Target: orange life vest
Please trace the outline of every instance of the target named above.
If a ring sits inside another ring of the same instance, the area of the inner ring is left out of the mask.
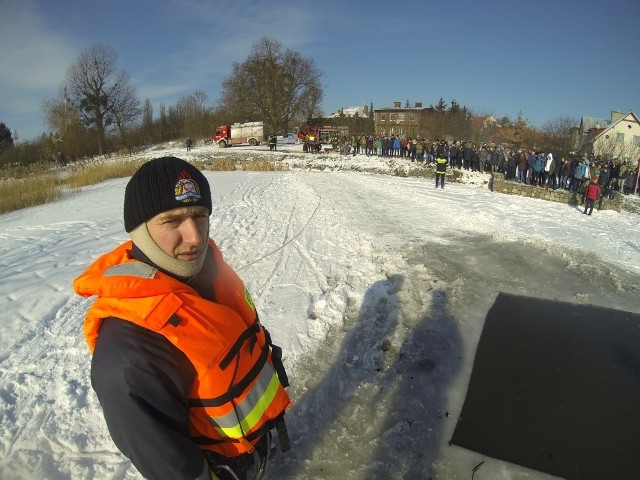
[[[89,348],[93,354],[103,318],[114,317],[126,320],[164,336],[187,356],[196,370],[196,378],[189,392],[189,417],[192,439],[202,448],[230,457],[253,451],[254,445],[267,429],[283,426],[282,417],[291,402],[284,388],[289,385],[282,365],[280,349],[271,343],[270,335],[259,322],[252,299],[238,275],[225,263],[217,246],[210,239],[209,246],[213,251],[218,270],[213,281],[216,301],[212,302],[201,297],[194,289],[151,266],[130,257],[132,242],[127,242],[96,260],[74,283],[74,290],[81,296],[98,296],[85,317],[84,332]]]

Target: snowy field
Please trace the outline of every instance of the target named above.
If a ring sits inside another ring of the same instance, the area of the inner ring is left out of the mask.
[[[295,404],[287,415],[293,451],[273,459],[269,479],[471,479],[473,467],[484,461],[473,477],[477,480],[538,480],[552,477],[448,444],[464,399],[484,318],[499,291],[640,312],[640,216],[626,212],[602,211],[587,217],[578,207],[489,192],[487,175],[466,175],[463,183],[448,183],[444,189],[435,189],[433,179],[397,177],[383,173],[412,167],[408,160],[383,161],[365,156],[303,155],[299,145],[287,145],[272,153],[265,149],[198,147],[187,153],[183,147],[145,153],[150,158],[170,154],[193,160],[231,154],[240,158],[272,157],[292,166],[290,172],[206,172],[215,198],[210,231],[230,264],[242,275],[275,342],[283,347]],[[112,443],[89,380],[90,357],[82,333],[83,317],[91,301],[74,296],[70,283],[96,257],[127,239],[121,218],[125,178],[82,189],[52,204],[0,216],[0,476],[3,480],[140,479],[138,472]]]

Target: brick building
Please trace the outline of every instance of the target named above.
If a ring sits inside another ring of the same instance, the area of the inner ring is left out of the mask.
[[[394,107],[374,109],[374,113],[375,135],[390,135],[412,137],[422,137],[426,136],[427,125],[428,117],[434,113],[433,107],[423,107],[421,102],[415,102],[414,107],[408,106],[403,107],[401,102],[394,102]]]

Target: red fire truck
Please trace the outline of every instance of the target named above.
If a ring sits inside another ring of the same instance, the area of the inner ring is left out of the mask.
[[[249,122],[245,123],[236,123],[232,125],[224,125],[216,127],[213,136],[213,141],[223,148],[229,146],[246,144],[254,146],[264,142],[267,137],[263,122]]]

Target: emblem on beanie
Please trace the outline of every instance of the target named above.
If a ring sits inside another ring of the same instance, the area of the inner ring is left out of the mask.
[[[180,175],[179,179],[175,186],[175,198],[177,201],[185,203],[196,202],[201,199],[200,188],[198,184],[192,179],[187,171],[183,170]]]

